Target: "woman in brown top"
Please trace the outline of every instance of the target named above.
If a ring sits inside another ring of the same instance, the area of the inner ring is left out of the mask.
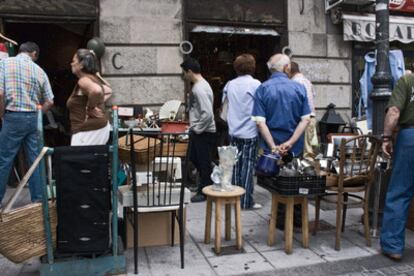
[[[79,49],[75,54],[72,61],[71,66],[72,73],[76,75],[79,80],[67,102],[67,106],[70,113],[70,118],[72,135],[71,142],[71,146],[94,145],[99,145],[106,144],[109,138],[110,128],[107,115],[105,111],[105,101],[111,96],[112,92],[111,88],[103,83],[103,81],[97,76],[98,68],[97,59],[93,51],[86,49]]]

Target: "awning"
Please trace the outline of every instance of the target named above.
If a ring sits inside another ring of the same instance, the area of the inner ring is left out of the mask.
[[[209,33],[230,34],[254,35],[275,36],[279,36],[279,35],[275,30],[268,28],[249,28],[239,27],[221,26],[201,25],[197,25],[190,31],[193,32],[197,33],[204,32]]]
[[[343,14],[342,17],[343,21],[344,39],[346,41],[361,41],[366,42],[375,40],[375,15],[371,14],[359,15]],[[389,19],[389,41],[399,41],[403,43],[409,43],[414,42],[414,17],[390,16]]]

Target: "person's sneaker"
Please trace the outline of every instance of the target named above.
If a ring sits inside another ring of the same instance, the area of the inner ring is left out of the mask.
[[[206,196],[204,194],[198,193],[196,194],[191,198],[191,202],[195,203],[198,202],[202,202],[206,200]]]
[[[254,204],[251,209],[256,210],[263,208],[263,206],[262,205],[258,203],[254,203]]]

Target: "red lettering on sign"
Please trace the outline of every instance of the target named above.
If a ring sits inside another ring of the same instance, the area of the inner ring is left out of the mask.
[[[397,11],[414,13],[414,0],[390,0],[390,2],[389,6],[391,11]]]

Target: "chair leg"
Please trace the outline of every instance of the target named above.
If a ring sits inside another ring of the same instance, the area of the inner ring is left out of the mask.
[[[346,217],[347,209],[348,195],[349,194],[345,192],[343,195],[343,203],[344,201],[343,209],[342,220],[342,224],[341,231],[344,232],[345,228]]]
[[[294,210],[294,198],[292,197],[288,197],[286,201],[285,223],[285,230],[284,228],[285,234],[285,251],[288,255],[292,253],[293,243],[293,230]]]
[[[183,209],[179,210],[179,217],[178,221],[179,225],[179,229],[180,245],[180,255],[181,265],[181,269],[184,269],[184,222],[183,213]]]
[[[235,210],[236,234],[236,245],[238,250],[242,249],[243,242],[242,237],[242,233],[241,214],[241,206],[240,197],[237,197],[236,202]]]
[[[268,239],[268,245],[271,246],[273,245],[275,240],[275,236],[276,230],[275,230],[277,218],[277,211],[278,207],[277,196],[275,193],[272,193],[272,198],[271,213],[271,217],[269,222]]]
[[[342,192],[338,192],[337,199],[336,218],[336,233],[335,246],[335,250],[339,251],[341,246],[340,241],[341,237],[341,233],[342,225],[341,227],[342,221],[342,217],[341,219],[342,214],[342,210],[343,204],[342,199],[343,201],[343,194]]]
[[[305,196],[302,200],[301,206],[302,208],[302,243],[304,248],[308,248],[309,246],[309,238],[308,219],[308,200]]]
[[[171,246],[174,246],[175,240],[175,222],[176,216],[176,212],[175,210],[171,212]]]
[[[209,197],[207,197],[206,208],[206,213],[205,230],[205,234],[204,243],[206,244],[210,243],[211,237],[211,228],[212,210],[212,199]]]
[[[231,238],[231,205],[233,204],[225,204],[225,240],[230,240]]]
[[[319,228],[320,209],[320,204],[321,198],[320,196],[316,196],[315,199],[315,217],[313,229],[312,234],[315,236]]]
[[[215,209],[216,207],[215,214],[215,252],[218,256],[221,252],[221,219],[222,221],[221,214],[221,208],[222,204],[221,199],[217,198],[216,200],[216,204]]]
[[[363,217],[364,223],[364,232],[366,240],[367,246],[371,247],[371,239],[369,223],[369,213],[368,196],[366,193],[364,201],[364,213]]]

